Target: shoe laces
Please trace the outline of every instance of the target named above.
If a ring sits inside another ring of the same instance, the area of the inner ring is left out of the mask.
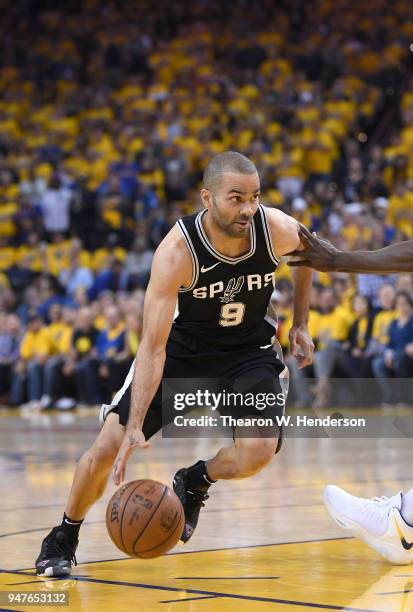
[[[392,499],[388,497],[384,496],[377,496],[370,499],[364,500],[363,507],[363,511],[369,513],[370,516],[377,516],[381,519],[387,517],[392,506]]]
[[[69,557],[71,562],[77,565],[77,560],[75,554],[73,550],[68,543],[63,541],[59,542],[55,536],[49,540],[45,542],[44,551],[44,555],[47,559],[47,557],[53,558],[53,556],[59,556],[67,554]]]
[[[205,506],[205,502],[208,498],[209,500],[209,495],[202,491],[197,490],[193,491],[187,491],[191,496],[192,502],[193,500],[194,505],[198,506],[203,507]]]

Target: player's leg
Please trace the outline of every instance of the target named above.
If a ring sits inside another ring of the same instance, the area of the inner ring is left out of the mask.
[[[185,525],[181,540],[186,543],[193,534],[198,522],[200,512],[209,496],[208,491],[211,485],[221,479],[226,480],[247,478],[261,471],[271,460],[280,447],[278,428],[275,424],[270,438],[268,431],[262,428],[253,426],[246,432],[245,428],[235,428],[234,441],[230,446],[221,448],[213,458],[207,461],[200,460],[192,466],[179,470],[175,475],[173,483],[174,489],[183,504],[185,512]]]
[[[324,501],[327,509],[332,518],[342,527],[361,539],[392,563],[397,564],[410,564],[413,560],[413,488],[405,496],[400,492],[389,498],[383,496],[370,499],[361,498],[351,495],[344,490],[334,485],[328,485],[324,492]]]
[[[236,428],[234,434],[234,444],[221,449],[210,461],[199,461],[188,468],[183,468],[175,474],[173,486],[184,507],[186,521],[181,540],[185,542],[191,537],[198,522],[199,514],[208,496],[207,491],[213,483],[220,479],[246,478],[260,471],[269,463],[276,452],[280,449],[282,436],[275,420],[283,415],[286,401],[288,384],[288,371],[273,349],[264,352],[253,350],[244,355],[237,361],[237,355],[234,355],[235,366],[231,369],[231,357],[225,356],[226,362],[230,364],[229,369],[225,369],[225,364],[221,364],[223,373],[222,378],[231,381],[230,386],[235,395],[245,397],[255,395],[256,399],[270,395],[278,401],[262,405],[259,409],[252,406],[241,406],[236,402],[219,408],[220,413],[235,418],[243,417],[266,418],[271,419],[271,426],[266,428],[256,426]]]
[[[65,512],[68,517],[74,521],[83,520],[91,506],[100,498],[104,491],[111,469],[124,435],[125,427],[119,424],[119,415],[114,413],[109,413],[101,430],[91,447],[83,454],[77,466],[68,500],[66,505]]]
[[[72,561],[76,563],[75,554],[78,542],[78,533],[83,520],[88,510],[103,493],[114,461],[123,438],[129,413],[130,397],[130,389],[134,368],[134,363],[132,363],[123,385],[113,399],[111,405],[103,405],[100,414],[100,420],[103,425],[101,430],[92,446],[85,452],[78,463],[61,525],[54,527],[50,533],[43,542],[40,554],[36,562],[36,570],[39,575],[55,576],[70,574]],[[146,439],[150,438],[162,427],[161,388],[159,388],[150,406],[143,425],[143,429]]]
[[[109,413],[102,428],[91,447],[83,454],[77,465],[61,525],[54,527],[42,543],[41,551],[36,562],[36,570],[38,575],[56,576],[69,574],[71,569],[71,561],[76,562],[75,553],[78,542],[78,535],[81,524],[91,506],[101,497],[106,486],[112,465],[124,435],[124,428],[119,422],[119,414]]]
[[[239,427],[235,429],[234,438],[234,443],[230,446],[221,448],[215,456],[206,463],[206,469],[209,476],[210,480],[231,479],[241,479],[254,475],[263,469],[272,459],[276,451],[278,442],[278,437],[274,432],[274,437],[270,437],[259,427],[249,427],[247,433]]]

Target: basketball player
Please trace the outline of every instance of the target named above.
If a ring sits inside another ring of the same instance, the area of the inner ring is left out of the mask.
[[[332,518],[343,528],[360,538],[394,564],[410,564],[413,560],[413,488],[404,495],[401,491],[389,498],[383,496],[370,499],[359,498],[334,485],[328,485],[324,492],[325,505]],[[304,250],[290,254],[297,255],[298,259],[290,263],[291,266],[309,266],[320,271],[334,271],[375,273],[382,274],[386,273],[413,272],[413,240],[393,244],[379,250],[368,252],[357,251],[353,252],[341,252],[328,242],[320,239],[310,233],[304,226],[300,226],[299,234]]]
[[[159,246],[155,254],[145,299],[143,332],[136,360],[111,405],[102,407],[103,427],[92,446],[79,461],[61,525],[54,527],[44,540],[36,564],[37,575],[53,576],[69,574],[77,546],[79,529],[88,510],[103,493],[112,465],[114,483],[118,485],[124,480],[126,463],[134,449],[148,447],[147,440],[163,427],[161,378],[213,378],[237,380],[255,379],[255,391],[277,393],[282,389],[279,376],[286,373],[281,354],[274,350],[275,322],[267,313],[274,284],[274,272],[282,255],[299,247],[298,226],[295,220],[276,209],[266,209],[259,203],[260,181],[255,165],[241,154],[229,151],[215,156],[205,168],[201,193],[204,211],[180,219]],[[180,540],[188,542],[197,524],[200,511],[208,496],[208,489],[219,479],[245,478],[261,471],[281,447],[282,431],[275,425],[275,416],[283,414],[283,405],[269,406],[263,412],[249,406],[247,414],[253,417],[271,416],[274,421],[270,436],[254,424],[250,437],[244,437],[237,427],[234,431],[234,442],[221,450],[207,462],[202,460],[187,468],[180,469],[174,477],[173,486],[184,507],[186,524]],[[311,362],[314,348],[307,326],[311,270],[305,268],[296,272],[294,284],[294,322],[289,336],[292,353],[303,367]],[[231,413],[239,417],[238,408]],[[174,319],[177,304],[179,313]]]

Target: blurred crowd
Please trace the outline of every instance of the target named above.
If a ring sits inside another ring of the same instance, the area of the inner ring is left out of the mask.
[[[413,236],[413,81],[409,81],[413,19],[407,0],[349,3],[344,0],[233,1],[205,0],[198,2],[70,0],[59,6],[49,0],[3,0],[0,33],[0,389],[4,403],[67,407],[109,401],[138,346],[142,304],[154,250],[176,219],[199,208],[199,190],[203,169],[212,155],[233,148],[252,158],[259,170],[265,202],[287,212],[343,249],[375,248]],[[328,379],[338,371],[381,378],[412,375],[413,337],[399,330],[411,310],[412,278],[315,274],[310,323],[318,347],[312,375],[318,380],[313,391],[320,406],[329,399]],[[288,268],[282,265],[274,298],[280,311],[280,335],[283,345],[291,311],[291,280]],[[396,105],[397,123],[380,143],[373,137],[389,110]],[[383,387],[383,402],[393,401],[390,391]],[[297,401],[308,401],[306,384]],[[291,365],[295,378],[304,374]]]

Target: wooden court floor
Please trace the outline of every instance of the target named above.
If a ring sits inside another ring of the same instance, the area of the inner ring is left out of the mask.
[[[106,533],[104,519],[106,503],[115,489],[111,482],[104,496],[89,513],[82,528],[77,558],[79,563],[70,578],[54,579],[36,578],[33,566],[42,539],[52,526],[60,522],[75,463],[98,431],[96,415],[89,412],[64,414],[48,413],[21,416],[18,412],[4,411],[0,413],[0,591],[68,592],[70,612],[110,610],[128,610],[189,612],[318,610],[413,611],[413,567],[393,567],[360,542],[348,537],[329,518],[320,499],[324,484],[336,483],[360,495],[392,494],[413,487],[413,447],[408,439],[287,439],[281,452],[267,469],[249,480],[221,482],[214,486],[195,535],[187,546],[178,547],[169,555],[153,560],[128,559],[114,547]],[[148,451],[136,452],[128,468],[127,480],[149,477],[169,484],[176,469],[212,455],[225,441],[207,439],[196,441],[157,437]],[[2,603],[0,610],[36,610],[40,607]]]

